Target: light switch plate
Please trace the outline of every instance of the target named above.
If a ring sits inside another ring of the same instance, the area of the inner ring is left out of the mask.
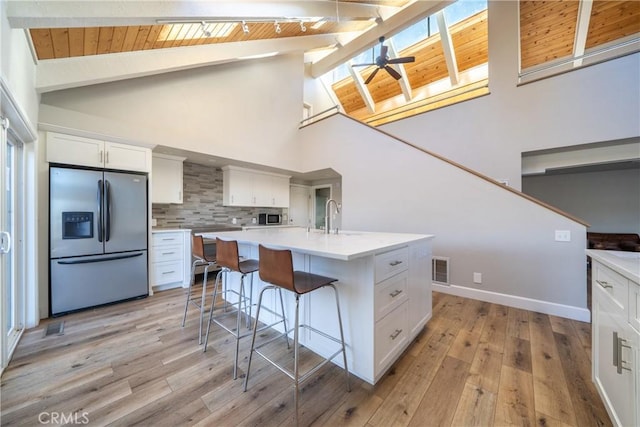
[[[571,235],[570,230],[555,230],[555,241],[567,242],[571,241]]]

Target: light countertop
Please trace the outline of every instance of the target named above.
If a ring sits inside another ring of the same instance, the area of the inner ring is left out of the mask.
[[[295,252],[342,260],[349,260],[401,247],[414,242],[433,239],[434,235],[399,233],[388,233],[353,231],[341,231],[337,234],[326,234],[321,230],[312,230],[308,232],[305,228],[295,227],[279,228],[254,229],[241,231],[202,233],[203,237],[211,239],[218,237],[225,240],[236,240],[240,243],[255,244],[262,244],[272,248],[289,249]]]
[[[152,233],[160,233],[179,232],[189,232],[190,234],[191,230],[190,229],[178,228],[159,228],[153,227],[152,229]]]
[[[594,259],[611,268],[627,278],[637,283],[640,283],[640,252],[634,252],[587,249],[586,253]]]

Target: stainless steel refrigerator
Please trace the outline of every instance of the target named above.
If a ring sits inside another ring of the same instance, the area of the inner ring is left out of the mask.
[[[147,209],[147,175],[143,174],[58,167],[50,167],[50,312],[53,316],[82,309],[148,295],[147,244],[148,240]]]

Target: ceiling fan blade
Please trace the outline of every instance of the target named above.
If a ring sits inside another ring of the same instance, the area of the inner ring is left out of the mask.
[[[405,57],[393,58],[389,60],[388,61],[389,64],[395,64],[406,63],[415,62],[415,57],[413,56],[409,56],[411,57]]]
[[[381,52],[380,54],[381,58],[386,58],[388,50],[388,46],[384,45],[382,45],[381,48]]]
[[[399,80],[402,76],[394,69],[388,65],[384,67],[385,69],[391,76],[397,80]]]
[[[366,66],[378,65],[374,63],[363,63],[361,64],[354,64],[350,65],[353,67]]]
[[[381,68],[376,68],[370,75],[367,79],[366,78],[365,84],[368,84],[374,77],[380,69]]]

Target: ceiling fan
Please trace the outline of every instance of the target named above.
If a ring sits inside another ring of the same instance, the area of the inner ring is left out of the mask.
[[[387,54],[388,52],[388,46],[383,44],[385,39],[384,36],[379,38],[380,46],[380,54],[373,63],[353,64],[352,67],[377,65],[377,67],[368,77],[365,82],[366,85],[373,79],[380,69],[385,69],[394,79],[399,80],[402,76],[393,68],[388,65],[391,64],[397,64],[415,62],[415,56],[394,58],[390,59]]]

